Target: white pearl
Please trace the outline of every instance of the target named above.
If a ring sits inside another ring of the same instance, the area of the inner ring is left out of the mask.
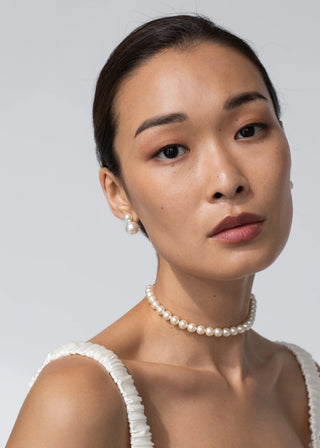
[[[128,221],[132,220],[132,215],[129,213],[128,212],[125,216],[125,220]]]
[[[179,323],[179,328],[182,329],[186,329],[188,325],[187,321],[183,320],[180,320]]]
[[[223,336],[226,337],[230,336],[231,333],[229,328],[223,328]]]
[[[214,329],[211,327],[207,327],[206,330],[206,335],[209,336],[213,336],[214,334]]]
[[[243,333],[248,330],[253,326],[255,319],[257,304],[256,300],[253,294],[251,296],[251,300],[249,310],[248,317],[246,321],[230,328],[225,327],[224,329],[219,328],[205,327],[202,325],[196,325],[193,323],[189,323],[185,320],[181,320],[176,316],[172,316],[171,312],[167,310],[157,301],[155,296],[153,293],[153,285],[148,285],[145,290],[145,292],[148,301],[153,309],[166,320],[169,321],[173,325],[178,325],[180,329],[187,329],[191,333],[197,332],[197,334],[201,335],[205,334],[208,336],[213,336],[220,337],[222,336],[227,337],[231,335],[234,336]],[[133,224],[137,226],[137,223],[133,223]]]
[[[170,319],[170,323],[173,325],[178,325],[179,321],[179,318],[176,316],[172,316]]]
[[[188,332],[193,333],[196,331],[197,327],[194,323],[189,323],[188,327],[187,328]]]
[[[159,305],[158,305],[156,309],[156,310],[158,314],[162,315],[162,314],[165,310],[163,306]]]
[[[132,235],[137,233],[139,230],[139,226],[134,222],[127,222],[126,225],[125,229],[127,233],[132,234]]]

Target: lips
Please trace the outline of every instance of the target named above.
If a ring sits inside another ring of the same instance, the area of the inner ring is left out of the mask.
[[[228,216],[225,218],[210,232],[209,237],[212,237],[226,230],[250,224],[260,223],[266,220],[264,216],[251,213],[244,212],[236,216]]]

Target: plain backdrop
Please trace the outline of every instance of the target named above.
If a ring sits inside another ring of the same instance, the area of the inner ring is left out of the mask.
[[[292,151],[292,167],[294,218],[290,239],[279,259],[268,269],[256,275],[254,289],[258,303],[255,330],[268,338],[296,343],[311,352],[316,360],[320,361],[319,324],[319,229],[320,157],[319,140],[320,68],[319,45],[320,34],[318,1],[268,0],[173,1],[41,0],[2,0],[0,7],[0,202],[0,320],[1,367],[0,398],[0,446],[4,445],[28,389],[29,380],[41,364],[48,351],[71,340],[87,340],[115,320],[142,299],[145,285],[154,281],[157,259],[150,244],[142,235],[130,236],[125,233],[123,222],[113,218],[99,184],[91,120],[91,111],[96,79],[110,52],[133,28],[150,19],[169,14],[198,12],[204,14],[247,40],[253,45],[267,69],[278,91],[283,109],[283,121]]]

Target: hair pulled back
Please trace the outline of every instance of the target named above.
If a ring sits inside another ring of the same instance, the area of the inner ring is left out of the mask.
[[[254,51],[244,40],[217,25],[207,18],[199,15],[177,15],[164,17],[147,22],[134,30],[119,44],[111,54],[98,77],[93,106],[93,114],[94,134],[96,145],[96,156],[101,167],[106,167],[121,180],[121,168],[117,154],[114,147],[114,140],[117,128],[117,120],[114,110],[114,102],[122,82],[136,69],[153,56],[166,49],[175,47],[184,50],[196,43],[210,41],[234,49],[251,61],[258,69],[265,83],[271,98],[276,115],[280,119],[280,107],[278,98],[274,87],[263,65]],[[139,224],[144,233],[146,233],[141,222]]]

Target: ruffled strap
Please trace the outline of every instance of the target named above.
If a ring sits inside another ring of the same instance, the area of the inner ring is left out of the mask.
[[[150,431],[144,411],[144,407],[142,403],[142,399],[139,395],[133,381],[133,379],[120,359],[111,351],[100,345],[87,342],[72,342],[56,349],[48,354],[42,366],[34,376],[30,383],[31,387],[44,367],[52,361],[65,356],[76,354],[89,357],[100,363],[107,371],[111,376],[117,385],[124,400],[126,406],[130,432],[130,440],[132,448],[153,448],[153,444]]]
[[[302,373],[305,379],[308,397],[309,415],[309,419],[311,436],[311,440],[310,448],[320,448],[320,374],[314,361],[310,353],[295,344],[291,343],[276,341],[294,353],[301,367]]]

